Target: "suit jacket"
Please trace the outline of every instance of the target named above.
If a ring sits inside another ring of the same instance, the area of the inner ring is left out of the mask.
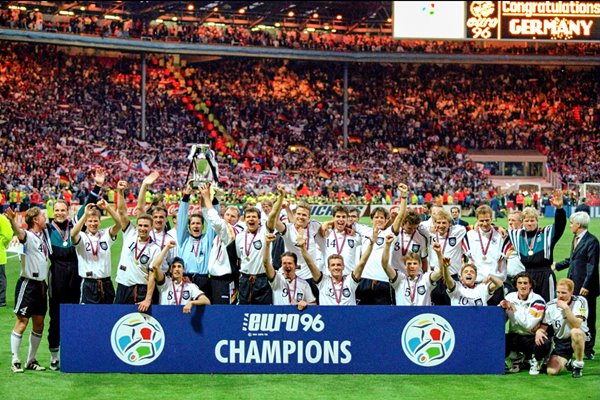
[[[470,230],[470,226],[469,223],[461,219],[457,220],[459,221],[452,220],[451,224],[454,225],[459,225],[465,227],[467,230],[468,231]]]
[[[575,286],[574,294],[578,295],[581,288],[586,288],[589,292],[588,297],[597,297],[599,294],[599,266],[600,248],[598,239],[588,231],[581,239],[574,251],[571,244],[571,253],[570,257],[561,262],[556,264],[556,269],[561,270],[569,267],[567,277],[575,282]]]

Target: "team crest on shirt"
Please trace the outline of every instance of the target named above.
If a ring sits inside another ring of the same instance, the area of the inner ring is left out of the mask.
[[[352,239],[348,239],[347,242],[350,248],[354,248],[355,244],[355,241]]]
[[[378,237],[376,241],[376,243],[379,247],[380,246],[384,243],[384,238],[382,237]]]
[[[190,298],[190,291],[188,290],[184,290],[182,294],[182,298],[185,300],[189,300]]]
[[[420,244],[413,243],[411,247],[411,252],[416,253],[418,253],[420,249]]]
[[[140,263],[145,265],[146,264],[148,263],[150,259],[149,256],[145,255],[142,255],[139,259]]]
[[[422,285],[417,288],[417,291],[419,295],[424,295],[426,293],[426,289],[425,286]]]
[[[105,242],[103,241],[99,243],[100,248],[105,251],[108,249],[108,244]]]
[[[262,246],[262,242],[260,241],[257,241],[253,242],[253,245],[256,250],[261,250]]]
[[[475,303],[476,306],[483,306],[483,302],[482,299],[475,299],[474,303]]]
[[[350,290],[348,289],[350,288],[344,288],[342,293],[344,297],[349,298],[351,294]]]
[[[448,244],[452,247],[454,247],[456,244],[456,238],[454,237],[452,237],[448,239]]]
[[[304,294],[302,293],[297,293],[296,296],[296,301],[299,302],[303,300]]]

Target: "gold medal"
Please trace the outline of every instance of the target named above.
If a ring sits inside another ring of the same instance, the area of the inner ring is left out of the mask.
[[[62,245],[65,247],[69,244],[68,243],[67,241],[63,241]]]
[[[528,252],[528,255],[531,256],[534,254],[533,250],[530,249]]]
[[[483,261],[486,261],[487,259],[488,258],[484,255],[482,258]]]
[[[97,255],[93,255],[92,259],[94,260],[92,261],[97,261],[98,260],[98,256]]]

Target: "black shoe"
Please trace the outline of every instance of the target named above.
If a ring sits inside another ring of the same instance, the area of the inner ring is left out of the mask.
[[[56,361],[52,361],[50,365],[50,370],[55,371],[59,371],[60,369],[60,364],[58,360],[54,360]]]
[[[565,367],[567,370],[568,371],[572,372],[574,368],[573,365],[572,359],[569,359],[566,364]]]
[[[572,377],[575,378],[579,378],[583,376],[582,372],[583,368],[575,367],[574,366],[572,373]]]
[[[596,354],[592,351],[588,352],[585,352],[585,359],[588,360],[594,360],[595,355]]]

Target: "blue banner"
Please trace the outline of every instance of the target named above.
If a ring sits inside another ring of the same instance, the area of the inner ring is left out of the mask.
[[[502,374],[504,370],[504,311],[498,307],[404,307],[386,306],[342,307],[311,306],[300,313],[295,307],[269,306],[220,306],[194,307],[192,314],[183,314],[180,306],[153,306],[147,314],[138,313],[135,306],[117,305],[61,305],[61,368],[63,372],[189,373],[313,373],[418,374]]]

